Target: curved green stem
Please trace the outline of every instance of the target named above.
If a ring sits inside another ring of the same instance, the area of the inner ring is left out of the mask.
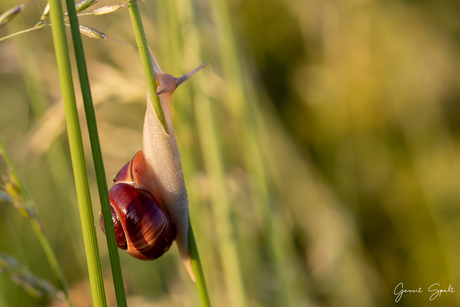
[[[157,90],[157,86],[152,61],[150,57],[149,49],[146,38],[137,2],[129,2],[128,5],[129,11],[137,45],[140,55],[141,62],[147,82],[147,86],[154,109],[166,132],[168,131],[164,115],[159,98],[156,94]]]
[[[31,32],[42,28],[46,26],[50,26],[52,24],[44,24],[39,26],[30,28],[22,31],[16,32],[14,33],[0,38],[0,42],[7,39],[11,38],[18,35]]]

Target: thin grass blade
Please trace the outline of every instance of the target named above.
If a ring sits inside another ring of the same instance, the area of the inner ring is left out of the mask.
[[[81,89],[84,103],[86,118],[89,134],[94,165],[96,173],[98,189],[103,217],[105,226],[106,238],[108,247],[114,285],[116,294],[117,304],[120,307],[127,306],[122,274],[112,219],[111,210],[104,167],[98,133],[96,119],[91,92],[86,63],[83,46],[80,34],[81,32],[81,25],[79,27],[76,12],[71,5],[72,0],[67,0],[69,11],[69,17],[71,25],[72,40],[73,40]]]
[[[59,0],[50,0],[50,14],[52,25],[53,38],[64,105],[68,136],[75,181],[84,241],[93,301],[93,305],[98,307],[107,306],[100,260],[99,251],[94,224],[94,219],[88,181],[80,126],[76,104],[68,48],[62,15],[62,7]]]

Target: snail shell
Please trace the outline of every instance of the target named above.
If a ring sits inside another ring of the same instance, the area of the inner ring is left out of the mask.
[[[152,194],[146,190],[136,187],[135,176],[137,175],[136,168],[133,162],[138,161],[142,154],[140,150],[132,160],[123,167],[117,175],[114,185],[109,192],[109,196],[111,205],[112,219],[114,225],[117,243],[118,247],[126,250],[132,256],[138,259],[145,260],[153,260],[164,254],[171,246],[176,236],[176,229],[174,221],[167,211],[163,208]],[[102,216],[101,214],[100,221],[100,227],[105,232]]]

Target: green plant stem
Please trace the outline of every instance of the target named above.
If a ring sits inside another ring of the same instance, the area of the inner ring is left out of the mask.
[[[40,69],[35,51],[30,41],[30,36],[23,35],[16,38],[13,43],[17,49],[17,55],[16,55],[28,98],[31,111],[31,113],[36,121],[44,115],[50,104],[49,100],[47,96],[43,80],[44,75]],[[60,140],[55,142],[53,149],[48,150],[45,155],[55,189],[54,189],[56,204],[74,204],[72,196],[68,191],[68,187],[72,185],[71,178],[72,174],[70,166],[65,155],[64,140]],[[74,251],[75,257],[81,272],[84,272],[84,260],[82,256],[84,252],[79,248],[80,236],[80,227],[74,217],[78,213],[73,206],[60,206],[56,209],[61,211],[65,216],[65,226],[71,237],[70,242]],[[16,33],[18,30],[26,27],[25,17],[22,13],[15,18],[15,22],[7,25],[9,33]],[[46,24],[41,24],[38,28],[52,25],[48,23]],[[74,260],[67,259],[69,262]],[[2,1],[2,5],[5,5]]]
[[[192,226],[189,220],[189,237],[188,241],[189,245],[189,251],[192,262],[192,266],[194,273],[196,281],[202,307],[210,307],[211,305],[207,289],[203,271],[202,266],[199,255],[198,250],[193,231]]]
[[[0,42],[7,39],[11,38],[18,35],[31,32],[42,28],[46,26],[50,26],[50,24],[43,24],[43,25],[35,27],[34,27],[24,30],[17,32],[14,33],[0,38]]]
[[[102,211],[110,260],[117,303],[119,307],[127,306],[122,274],[112,218],[111,210],[104,167],[98,134],[97,125],[88,76],[86,63],[75,6],[72,0],[66,0],[67,7],[76,59],[80,83],[83,99],[92,152],[93,159]]]
[[[155,75],[151,58],[150,57],[149,49],[144,31],[141,17],[137,2],[129,2],[128,5],[129,12],[133,28],[137,46],[139,51],[141,62],[144,72],[146,78],[147,86],[154,109],[167,134],[168,131],[164,115],[159,98],[156,94],[157,90],[157,87]]]
[[[135,35],[136,41],[138,47],[145,76],[146,76],[147,85],[153,106],[166,132],[168,132],[162,108],[159,99],[156,95],[157,86],[154,72],[144,31],[140,14],[137,2],[130,2],[128,5],[132,24]],[[189,242],[190,256],[192,260],[192,265],[196,280],[202,306],[211,306],[204,277],[202,266],[200,259],[192,228],[190,223],[189,232]]]
[[[217,135],[214,120],[213,107],[205,96],[195,100],[195,112],[201,149],[203,153],[203,158],[205,169],[209,179],[213,214],[215,219],[216,227],[216,232],[219,238],[218,243],[221,261],[224,273],[224,281],[230,295],[230,302],[229,306],[241,307],[248,306],[247,298],[241,271],[241,267],[238,250],[237,238],[235,226],[232,221],[232,210],[228,196],[226,182],[224,164],[222,160],[221,144]]]
[[[99,253],[96,236],[88,182],[81,133],[78,116],[73,85],[71,69],[64,26],[62,17],[63,13],[61,4],[59,0],[50,0],[50,16],[52,23],[52,30],[61,87],[65,113],[68,136],[72,163],[74,174],[81,221],[91,287],[94,306],[107,306],[101,269]]]
[[[267,239],[267,252],[273,266],[273,271],[277,284],[277,295],[279,300],[279,304],[283,306],[291,306],[292,302],[291,295],[287,286],[287,279],[284,268],[282,264],[282,259],[287,259],[283,254],[283,250],[279,236],[280,231],[276,229],[277,225],[273,221],[274,216],[271,206],[272,202],[267,184],[264,168],[264,157],[262,154],[259,138],[259,134],[254,124],[254,112],[253,107],[247,96],[241,62],[237,52],[235,34],[234,36],[229,10],[226,1],[222,0],[216,0],[211,2],[218,35],[218,43],[223,69],[224,77],[227,83],[226,103],[230,111],[234,117],[239,119],[240,127],[239,126],[243,148],[245,164],[248,171],[251,175],[250,180],[251,189],[254,195],[255,203],[262,218],[263,231]]]

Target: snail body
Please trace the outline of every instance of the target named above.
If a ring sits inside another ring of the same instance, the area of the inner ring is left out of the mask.
[[[117,234],[117,243],[120,248],[126,247],[127,251],[134,257],[144,260],[152,260],[157,258],[167,251],[175,238],[184,265],[193,281],[195,281],[188,249],[188,237],[189,223],[188,198],[181,166],[179,153],[174,133],[171,116],[170,99],[176,88],[191,76],[207,65],[204,63],[194,70],[179,78],[164,73],[150,52],[157,83],[157,95],[160,100],[163,111],[167,129],[166,131],[153,107],[149,93],[147,91],[147,107],[143,131],[143,149],[136,154],[133,159],[124,166],[117,175],[114,186],[109,192],[112,209],[112,218],[116,232],[119,230],[124,231],[125,236],[133,236],[134,240],[130,237],[123,243],[123,236]],[[122,215],[128,215],[127,221],[136,221],[137,226],[136,232],[130,233]],[[159,224],[154,226],[150,223]]]

